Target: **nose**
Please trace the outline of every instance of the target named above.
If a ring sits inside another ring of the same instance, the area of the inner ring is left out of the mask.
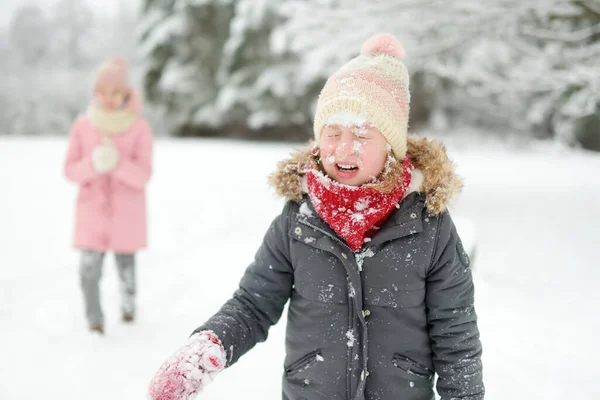
[[[355,152],[354,145],[354,135],[352,129],[348,127],[344,127],[341,134],[341,139],[336,149],[336,155],[340,157],[345,157],[351,155]]]

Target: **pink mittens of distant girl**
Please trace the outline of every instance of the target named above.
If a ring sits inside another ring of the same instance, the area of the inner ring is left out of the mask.
[[[226,364],[226,355],[223,345],[216,335],[210,331],[201,331],[191,336],[187,344],[183,346],[168,359],[163,364],[156,373],[149,385],[147,397],[151,400],[192,400],[209,383],[213,380],[216,375],[223,370]]]
[[[104,138],[103,143],[95,148],[92,153],[92,163],[94,168],[97,172],[102,174],[107,173],[113,170],[117,165],[119,161],[119,154],[113,143],[108,138]]]

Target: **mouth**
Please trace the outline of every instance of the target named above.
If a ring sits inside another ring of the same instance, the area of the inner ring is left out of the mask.
[[[358,170],[358,166],[353,165],[349,164],[344,164],[338,163],[336,165],[339,170],[346,172],[352,172]]]
[[[352,174],[358,172],[359,168],[358,166],[350,164],[342,163],[338,163],[337,162],[336,167],[339,172],[343,174]]]

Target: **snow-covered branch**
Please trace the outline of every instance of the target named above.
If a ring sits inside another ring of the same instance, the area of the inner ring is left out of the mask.
[[[592,0],[575,0],[574,3],[584,9],[589,13],[595,15],[596,19],[600,19],[600,4],[597,3]]]
[[[553,31],[538,29],[526,28],[522,28],[522,33],[533,38],[551,41],[558,41],[568,43],[576,43],[588,40],[595,35],[600,34],[600,23],[593,26],[587,27],[575,32],[561,33]]]

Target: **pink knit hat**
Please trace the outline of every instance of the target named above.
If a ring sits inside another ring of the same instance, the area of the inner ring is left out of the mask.
[[[101,87],[105,85],[114,85],[122,91],[127,94],[127,103],[125,108],[130,110],[140,115],[142,111],[142,101],[140,93],[131,86],[129,82],[128,65],[127,61],[124,57],[116,56],[111,58],[101,65],[96,75],[93,87],[93,90],[96,91]]]
[[[404,159],[406,152],[410,97],[408,72],[402,61],[404,57],[404,48],[392,34],[375,34],[362,45],[361,54],[344,65],[328,79],[319,96],[314,123],[314,134],[318,143],[323,126],[338,120],[340,115],[349,114],[357,116],[378,129],[390,145],[395,156],[399,159]]]
[[[128,65],[125,58],[116,56],[110,59],[101,65],[96,75],[94,83],[94,91],[105,85],[113,85],[125,92],[129,92],[131,88],[130,87],[128,77]]]

